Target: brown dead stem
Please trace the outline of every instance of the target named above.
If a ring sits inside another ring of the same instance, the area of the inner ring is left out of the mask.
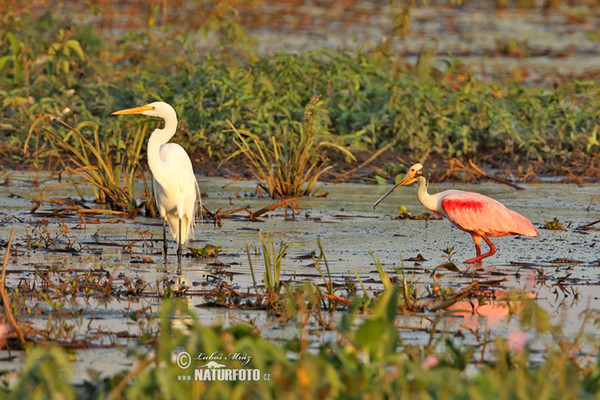
[[[13,327],[21,343],[25,343],[26,341],[17,323],[14,318],[10,309],[10,301],[8,297],[5,289],[6,273],[6,269],[9,255],[15,231],[13,227],[8,243],[7,248],[4,259],[1,277],[0,278],[0,295],[4,304],[5,314],[6,317]]]
[[[440,181],[443,181],[449,177],[457,172],[463,172],[474,177],[483,177],[512,187],[518,190],[523,190],[524,188],[507,180],[489,174],[485,172],[479,167],[470,159],[469,162],[469,166],[467,166],[458,159],[453,157],[449,162],[449,166],[448,170],[444,173],[440,179]]]
[[[595,196],[595,194],[593,194],[589,204],[586,210],[588,212],[589,212],[593,203]]]
[[[262,208],[257,211],[252,210],[247,207],[225,210],[224,211],[220,208],[216,210],[212,211],[207,207],[203,203],[202,207],[209,217],[213,219],[218,226],[222,226],[221,219],[244,211],[248,214],[247,218],[251,221],[255,221],[262,215],[270,211],[272,211],[282,206],[286,206],[286,213],[288,208],[293,208],[293,205],[289,203],[295,204],[296,198],[290,198],[274,203]]]
[[[524,188],[511,182],[504,179],[493,176],[488,174],[483,171],[470,159],[469,161],[470,167],[480,175],[488,179],[493,180],[500,183],[505,184],[514,188],[518,190],[523,190]]]
[[[77,201],[74,201],[57,198],[51,198],[49,199],[40,197],[28,196],[24,196],[30,199],[35,201],[34,205],[30,211],[33,215],[39,208],[42,202],[65,205],[70,207],[62,208],[58,211],[73,212],[81,215],[96,214],[109,214],[122,216],[124,217],[130,215],[130,213],[123,211],[104,209],[95,208],[93,209],[86,206]]]
[[[262,208],[259,210],[255,212],[250,212],[250,216],[248,217],[252,220],[255,220],[260,216],[266,213],[267,212],[272,211],[281,206],[285,206],[288,207],[288,203],[295,203],[296,199],[297,198],[292,198],[284,200],[278,202]]]
[[[600,220],[596,220],[596,221],[580,226],[574,229],[577,231],[596,230],[600,229],[600,228],[596,227],[594,227],[594,225],[600,223]]]
[[[480,284],[479,281],[474,281],[459,292],[447,298],[439,299],[435,299],[421,306],[421,308],[427,308],[433,312],[448,308],[452,305],[466,297],[472,295],[475,291],[479,289]],[[431,304],[436,304],[431,307],[428,306]]]
[[[322,292],[321,291],[321,296],[322,296],[331,300],[337,303],[341,303],[348,306],[351,305],[351,301],[348,300],[338,296],[334,294],[330,294]]]

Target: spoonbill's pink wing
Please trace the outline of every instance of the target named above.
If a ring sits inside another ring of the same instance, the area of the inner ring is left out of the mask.
[[[468,192],[454,191],[443,197],[441,204],[445,214],[452,223],[461,229],[467,231],[488,236],[501,236],[511,234],[518,234],[528,236],[538,236],[538,233],[529,220],[516,212],[510,210],[499,202],[489,197],[476,193]]]

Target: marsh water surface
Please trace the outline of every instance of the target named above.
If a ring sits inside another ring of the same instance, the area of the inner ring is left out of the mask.
[[[182,293],[205,324],[245,322],[259,326],[271,324],[262,329],[262,334],[274,340],[293,337],[298,331],[293,323],[283,324],[264,311],[241,307],[217,305],[210,292],[221,282],[238,293],[251,294],[254,290],[246,248],[247,243],[258,285],[262,287],[264,267],[259,231],[270,236],[277,250],[281,241],[290,245],[282,264],[282,280],[324,282],[314,264],[319,251],[317,240],[321,242],[334,282],[341,286],[357,283],[357,274],[368,292],[381,290],[383,286],[373,260],[378,257],[391,277],[410,280],[421,294],[430,293],[435,284],[459,291],[475,280],[496,282],[491,292],[503,293],[514,289],[527,291],[564,326],[565,332],[578,332],[587,309],[600,309],[600,257],[596,248],[599,238],[598,229],[576,229],[599,220],[598,202],[593,199],[600,191],[599,184],[584,185],[548,183],[525,184],[521,191],[496,183],[431,185],[430,192],[454,188],[478,192],[492,197],[529,218],[541,234],[536,238],[508,237],[492,238],[499,251],[477,268],[461,263],[476,253],[471,237],[444,220],[398,219],[399,206],[404,206],[414,216],[427,211],[418,202],[414,187],[399,188],[374,211],[373,204],[389,187],[350,183],[338,184],[322,183],[322,190],[330,193],[325,197],[298,198],[294,209],[278,208],[251,222],[243,212],[224,218],[220,227],[205,214],[196,227],[196,235],[189,247],[201,248],[208,244],[220,247],[218,257],[202,258],[187,256],[177,265],[174,244],[169,235],[170,253],[165,264],[161,250],[162,225],[159,219],[142,217],[130,218],[108,214],[81,216],[57,204],[45,203],[33,213],[31,196],[38,197],[42,187],[55,182],[47,176],[40,176],[40,186],[33,185],[34,174],[10,171],[10,185],[0,186],[0,237],[5,248],[11,230],[16,229],[17,255],[11,254],[7,267],[7,288],[12,291],[43,282],[40,277],[51,270],[48,280],[55,282],[59,276],[83,276],[91,270],[100,284],[110,275],[116,292],[106,296],[64,293],[63,307],[76,322],[73,329],[83,338],[97,332],[92,346],[77,351],[78,378],[87,379],[87,367],[109,374],[131,366],[133,359],[123,351],[134,336],[154,328],[150,322],[130,318],[131,312],[141,314],[156,312],[166,290]],[[255,211],[274,202],[270,199],[256,195],[256,183],[249,181],[232,182],[223,178],[199,178],[204,204],[211,210],[247,207]],[[466,306],[466,310],[444,320],[444,330],[465,328],[505,335],[511,327],[506,308],[498,307],[490,312]],[[398,315],[398,326],[412,328],[400,331],[404,341],[425,342],[430,335],[424,330],[431,322],[422,316]],[[52,301],[30,300],[30,323],[44,329],[60,329],[58,318],[53,318]],[[432,278],[431,271],[448,261],[447,248],[459,272],[440,268]],[[47,194],[53,198],[76,197],[71,188]],[[545,230],[545,224],[556,217],[565,230]],[[1,368],[12,370],[18,366],[18,360],[0,363]],[[315,335],[317,343],[329,339],[327,334]],[[420,261],[409,261],[421,255]]]

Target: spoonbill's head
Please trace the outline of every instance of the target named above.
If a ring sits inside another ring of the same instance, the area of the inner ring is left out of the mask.
[[[410,167],[404,178],[387,192],[375,203],[374,208],[381,202],[390,194],[400,186],[409,185],[414,182],[421,178],[427,180],[429,176],[427,171],[424,168],[422,164],[416,163]]]

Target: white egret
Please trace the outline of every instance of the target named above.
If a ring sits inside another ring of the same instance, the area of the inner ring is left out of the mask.
[[[143,106],[121,110],[112,113],[113,115],[140,114],[162,118],[164,122],[164,127],[153,131],[148,141],[147,152],[148,164],[154,179],[154,193],[160,215],[163,221],[164,254],[166,260],[167,252],[166,225],[164,221],[168,222],[171,233],[178,244],[177,257],[181,262],[182,244],[186,244],[193,234],[196,211],[196,202],[201,197],[191,161],[186,151],[178,143],[166,143],[176,134],[177,118],[175,110],[168,104],[164,102],[154,102]]]

